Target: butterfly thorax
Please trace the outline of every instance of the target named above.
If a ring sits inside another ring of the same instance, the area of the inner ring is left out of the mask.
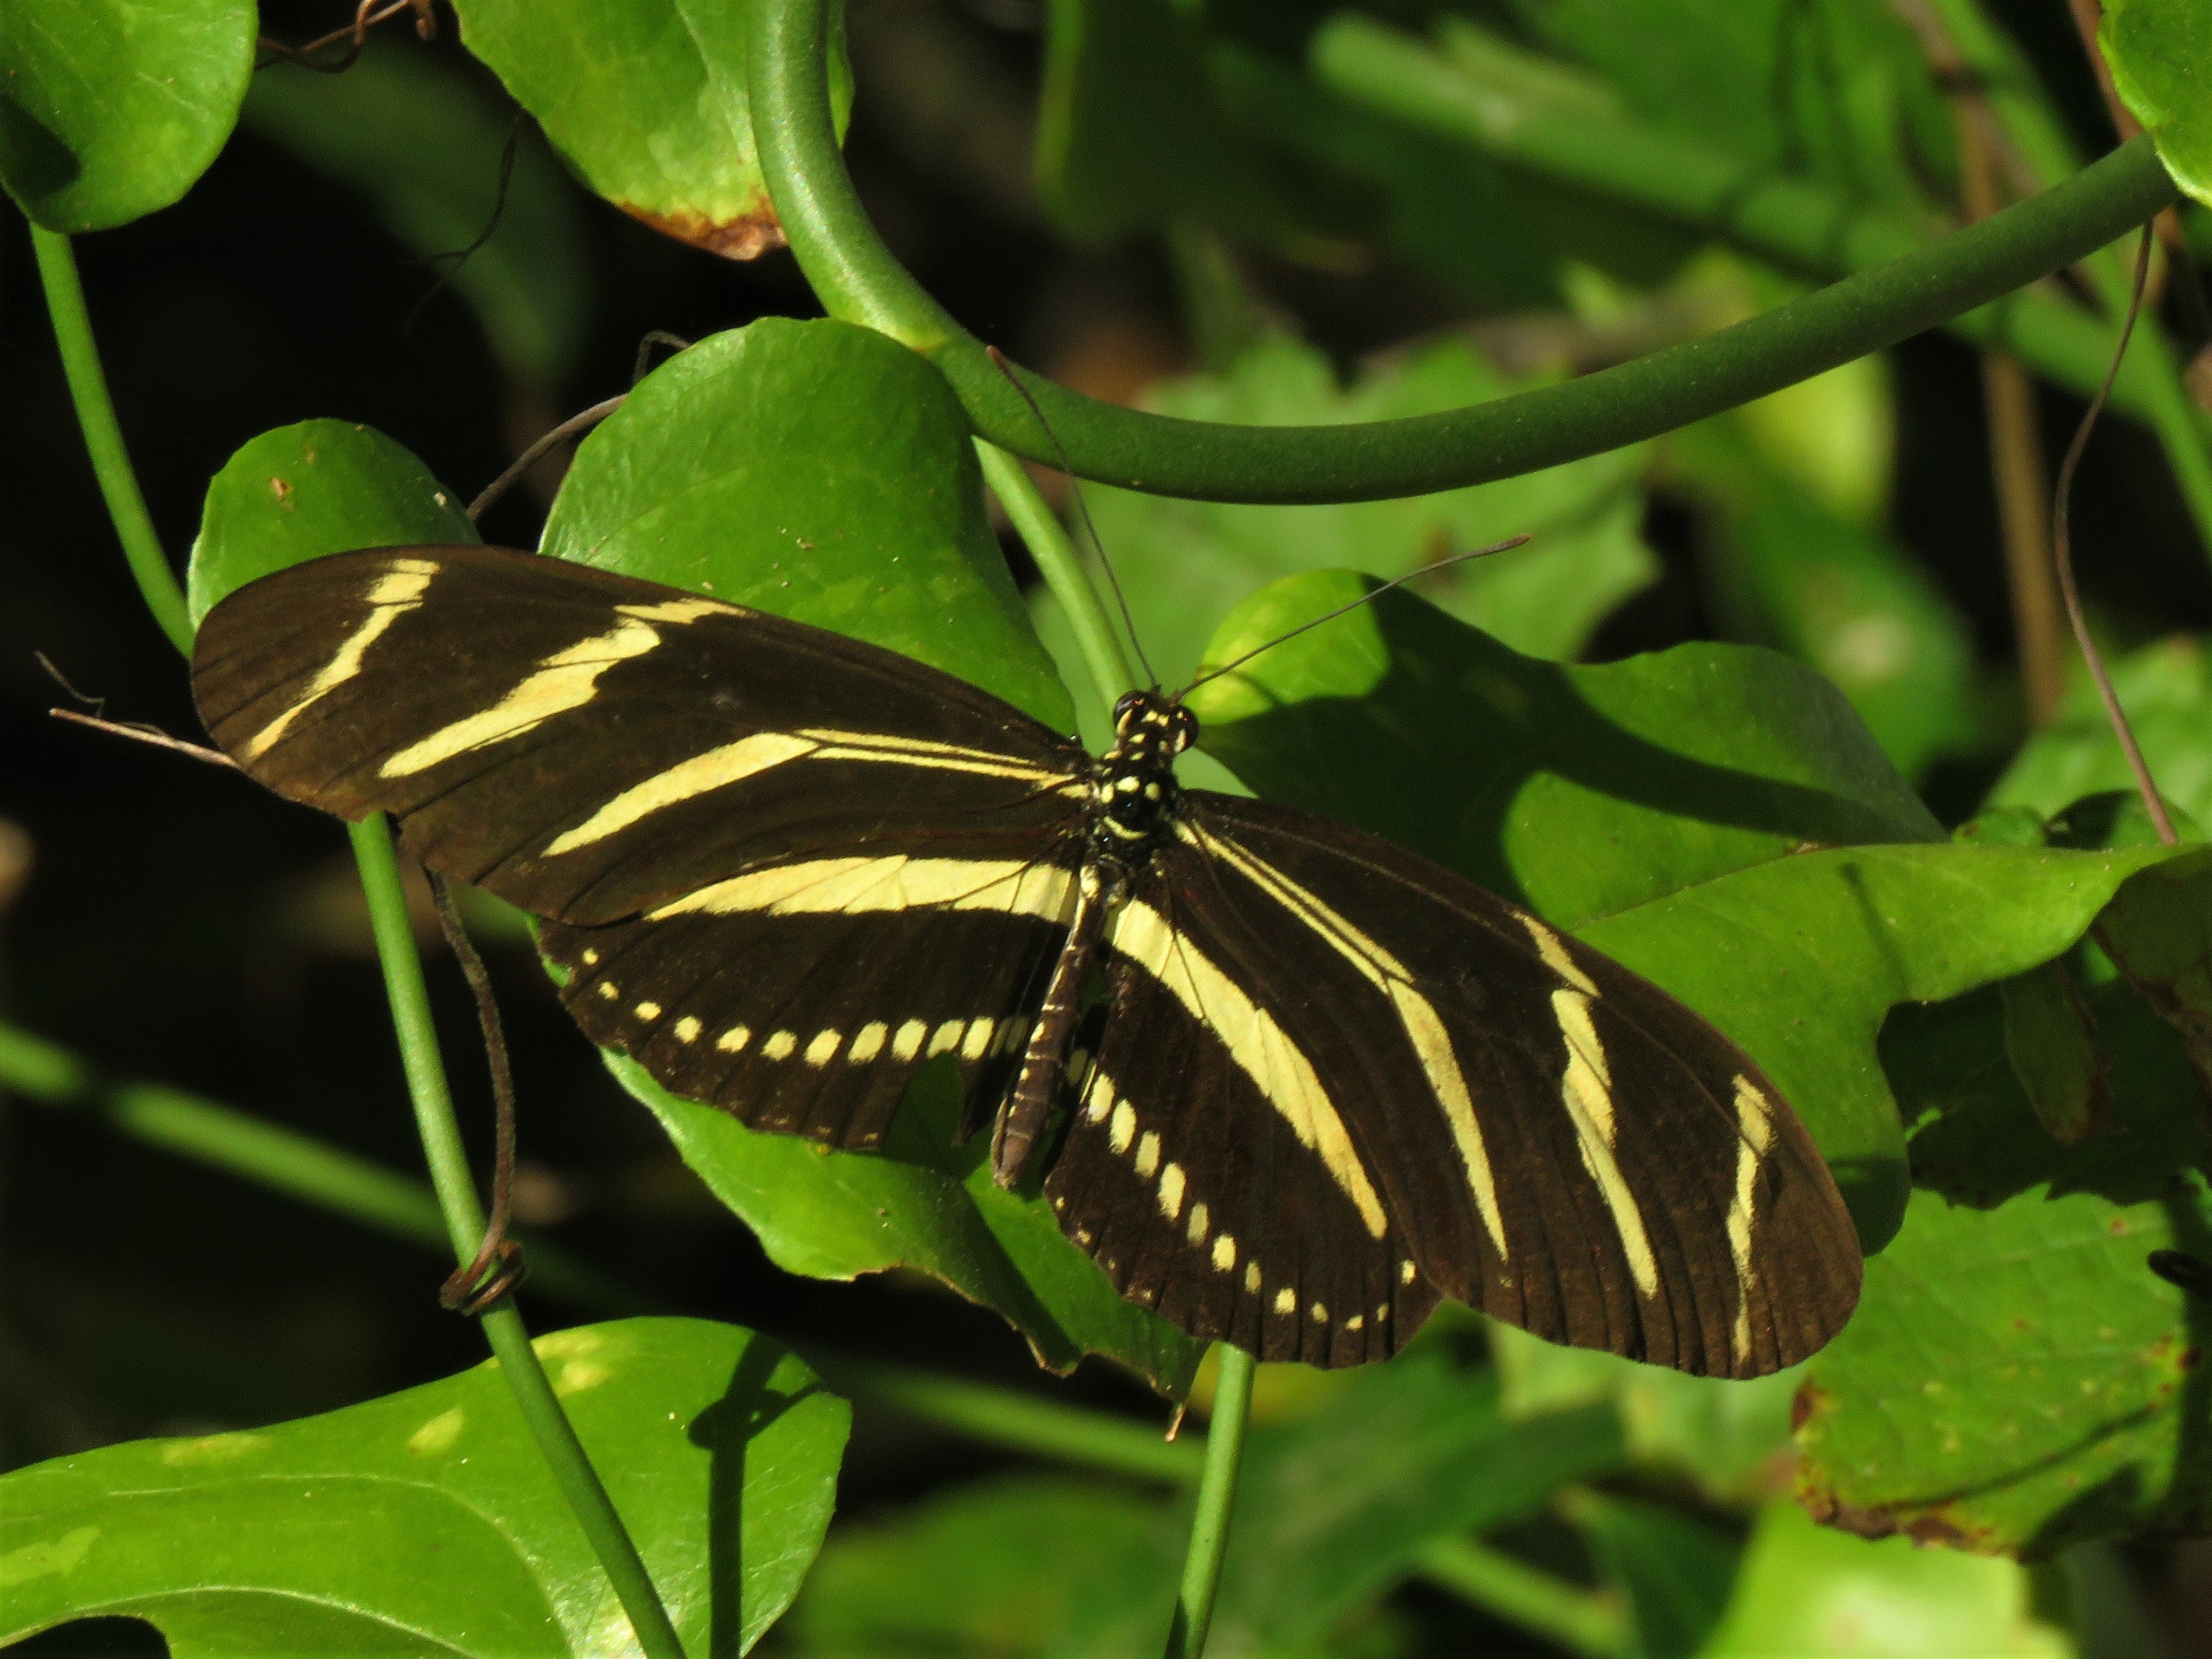
[[[1121,697],[1115,709],[1115,744],[1095,763],[1092,785],[1092,847],[1099,859],[1122,865],[1136,864],[1171,828],[1180,793],[1174,772],[1175,760],[1196,736],[1196,720],[1183,706],[1153,691],[1132,691]]]

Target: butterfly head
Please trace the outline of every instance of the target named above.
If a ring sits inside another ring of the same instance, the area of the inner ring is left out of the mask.
[[[1098,763],[1094,787],[1096,830],[1105,848],[1119,854],[1139,850],[1168,829],[1178,794],[1173,763],[1197,735],[1197,720],[1181,703],[1153,691],[1133,691],[1121,696],[1115,709],[1115,744]]]

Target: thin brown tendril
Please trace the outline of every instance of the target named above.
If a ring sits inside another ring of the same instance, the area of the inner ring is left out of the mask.
[[[447,882],[434,872],[426,872],[441,926],[474,996],[490,1073],[495,1109],[495,1145],[489,1213],[482,1243],[475,1259],[450,1275],[440,1290],[442,1306],[471,1316],[481,1314],[510,1292],[526,1275],[519,1244],[507,1236],[515,1152],[515,1112],[511,1067],[501,1021],[489,975],[463,925]]]
[[[349,70],[362,54],[368,29],[403,12],[413,12],[417,39],[428,42],[436,37],[436,23],[431,0],[390,0],[379,10],[376,0],[361,0],[352,24],[296,48],[267,35],[258,36],[256,48],[270,55],[255,64],[257,70],[280,63],[294,63],[317,73],[337,74]],[[325,62],[314,61],[314,53],[341,41],[349,42],[347,51],[339,59]]]
[[[1158,674],[1146,657],[1119,579],[1092,520],[1072,461],[1033,395],[1015,373],[1006,357],[994,346],[988,346],[986,353],[994,367],[1023,398],[1053,447],[1068,484],[1079,519],[1107,576],[1131,645],[1150,685],[1156,690],[1159,684]]]
[[[465,513],[473,523],[556,445],[605,420],[626,401],[627,392],[605,400],[567,419],[537,439],[471,503]]]
[[[222,751],[176,738],[155,727],[140,723],[112,721],[76,711],[56,708],[47,712],[53,718],[178,753],[212,765],[237,770],[235,761]]]
[[[2150,260],[2153,226],[2146,222],[2139,237],[2130,301],[2117,344],[2101,384],[2075,432],[2061,464],[2054,492],[2051,536],[2053,562],[2069,624],[2144,805],[2162,844],[2177,845],[2179,838],[2087,626],[2075,580],[2070,541],[2070,496],[2074,476],[2090,434],[2108,399],[2142,307]]]
[[[1339,606],[1248,651],[1221,665],[1200,673],[1174,696],[1178,702],[1202,684],[1228,674],[1255,657],[1314,629],[1372,602],[1390,591],[1413,580],[1473,560],[1518,548],[1531,540],[1530,534],[1523,533],[1482,548],[1467,550],[1425,563],[1419,568],[1392,579]]]

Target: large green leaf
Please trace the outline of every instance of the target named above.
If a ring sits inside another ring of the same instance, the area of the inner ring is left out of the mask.
[[[1905,1194],[1903,1133],[1874,1053],[1884,1015],[1894,1003],[1947,998],[2050,960],[2077,940],[2122,880],[2164,854],[2154,849],[2094,853],[1911,841],[1935,830],[1832,688],[1802,667],[1752,648],[1695,646],[1591,669],[1532,662],[1399,592],[1278,647],[1199,694],[1211,750],[1258,789],[1381,832],[1541,911],[1668,989],[1741,1042],[1771,1075],[1822,1146],[1869,1248],[1880,1248],[1901,1219]],[[1326,574],[1288,580],[1259,596],[1225,626],[1208,653],[1223,659],[1358,594],[1355,578]]]
[[[252,67],[257,12],[252,0],[9,0],[0,10],[0,180],[27,216],[49,229],[72,234],[118,226],[178,201],[212,162],[234,127]]]
[[[1917,1547],[1901,1538],[1873,1543],[1818,1527],[1787,1500],[1778,1500],[1761,1513],[1723,1625],[1702,1653],[1709,1659],[1926,1659],[1937,1655],[1999,1659],[2069,1659],[2074,1644],[2031,1611],[2029,1576],[2016,1564]]]
[[[2154,1530],[2202,1531],[2211,1520],[2212,1455],[2204,1445],[2212,1413],[2201,1365],[2203,1311],[2144,1265],[2149,1251],[2171,1247],[2206,1254],[2212,1221],[2201,1182],[2189,1178],[2154,1201],[2123,1206],[2092,1192],[2028,1191],[1989,1211],[1954,1206],[1937,1193],[1917,1192],[1898,1242],[1870,1264],[1859,1316],[1813,1364],[1802,1431],[1804,1498],[1817,1512],[1870,1535],[1895,1532],[1975,1550],[2044,1555],[2083,1540]]]
[[[0,1483],[0,1644],[74,1617],[133,1615],[155,1624],[179,1659],[244,1655],[420,1653],[583,1656],[628,1650],[631,1639],[619,1607],[492,1362],[450,1378],[320,1416],[250,1431],[130,1443],[18,1471]],[[790,1603],[828,1526],[850,1412],[792,1354],[750,1332],[697,1320],[649,1319],[579,1328],[538,1340],[547,1372],[691,1652],[742,1653]]]
[[[1255,590],[1285,574],[1324,568],[1354,568],[1388,577],[1408,573],[1445,555],[1527,533],[1533,544],[1436,577],[1430,595],[1451,612],[1538,656],[1571,656],[1612,608],[1653,579],[1656,564],[1642,539],[1638,451],[1624,450],[1488,485],[1396,501],[1290,507],[1204,503],[1096,488],[1087,492],[1097,530],[1130,600],[1137,635],[1158,676],[1171,687],[1188,680],[1218,623]],[[1342,388],[1324,355],[1289,337],[1273,337],[1249,349],[1224,376],[1191,378],[1161,387],[1152,400],[1161,411],[1188,418],[1259,425],[1367,421],[1427,413],[1498,398],[1515,386],[1462,342],[1441,343]]]
[[[841,1280],[895,1267],[910,1268],[941,1280],[972,1300],[999,1311],[1024,1333],[1041,1364],[1064,1373],[1089,1352],[1113,1357],[1170,1395],[1187,1394],[1203,1349],[1153,1314],[1121,1298],[1093,1261],[1064,1237],[1044,1201],[999,1189],[988,1170],[984,1136],[957,1146],[957,1087],[944,1072],[927,1072],[916,1082],[886,1144],[878,1152],[838,1152],[798,1137],[750,1131],[729,1113],[672,1097],[631,1060],[607,1055],[616,1078],[657,1115],[687,1164],[758,1236],[769,1258],[791,1273]]]
[[[310,166],[364,195],[392,232],[427,262],[422,287],[444,276],[473,310],[507,374],[545,396],[569,369],[580,341],[589,289],[574,191],[535,131],[517,131],[509,111],[495,108],[455,64],[403,45],[373,40],[361,58],[343,75],[327,76],[281,65],[257,76],[242,110],[245,126],[291,149]],[[514,145],[511,170],[502,165],[509,143]]]
[[[1869,1269],[1858,1318],[1811,1366],[1806,1479],[1814,1502],[1862,1531],[1899,1531],[1977,1548],[2046,1553],[2085,1539],[2203,1525],[2212,1409],[2193,1357],[2206,1340],[2204,1309],[2148,1271],[2147,1253],[2169,1245],[2207,1255],[2212,1219],[2197,1170],[2210,1152],[2202,1087],[2179,1036],[2085,949],[2080,963],[2099,1045],[2109,1057],[2110,1123],[2077,1146],[2062,1146],[2039,1126],[2006,1054],[2004,1006],[1994,988],[1928,1010],[1899,1010],[1883,1035],[1881,1054],[1910,1124],[1917,1194],[1900,1237]],[[2123,890],[2122,904],[2167,885],[2170,874],[2203,861],[2197,853],[2144,872]]]
[[[2212,205],[2212,83],[2205,71],[2212,58],[2212,13],[2197,0],[2106,0],[2099,40],[2117,91],[2135,117],[2153,134],[2161,158],[2177,183],[2199,201]]]
[[[2204,740],[2212,716],[2212,670],[2201,639],[2178,635],[2132,653],[2112,665],[2113,682],[2160,793],[2201,821],[2212,822],[2212,745]],[[2083,678],[2074,683],[2057,718],[2027,743],[1989,796],[1989,806],[2027,806],[2046,818],[2091,794],[2134,789],[2133,778],[2093,687]]]
[[[1940,840],[1942,832],[1832,685],[1801,665],[1765,650],[1698,644],[1601,665],[1565,665],[1526,657],[1401,591],[1279,646],[1193,696],[1206,748],[1261,794],[1355,821],[1571,927],[1810,845]],[[1286,579],[1251,599],[1222,625],[1205,654],[1223,662],[1358,598],[1368,585],[1341,571]]]
[[[701,0],[455,0],[465,43],[494,70],[591,188],[626,212],[680,240],[732,258],[748,259],[783,245],[784,237],[758,167],[744,76],[749,4]],[[832,94],[841,125],[851,94],[841,37],[830,52]]]
[[[988,520],[967,421],[942,377],[914,353],[870,330],[839,322],[769,319],[706,339],[660,365],[581,446],[544,531],[543,551],[771,611],[897,650],[969,679],[1065,731],[1073,726],[1071,704],[1030,623]]]
[[[367,546],[477,542],[477,531],[458,503],[410,452],[374,428],[325,418],[270,430],[241,446],[210,483],[186,574],[188,612],[195,625],[222,598],[256,578],[323,554]]]

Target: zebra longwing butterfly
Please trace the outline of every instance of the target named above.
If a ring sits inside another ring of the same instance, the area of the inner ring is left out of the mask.
[[[595,1043],[630,1054],[672,1093],[730,1109],[750,1126],[863,1150],[879,1144],[916,1069],[949,1056],[1006,1184],[1036,1162],[1062,1228],[1132,1297],[1187,1331],[1274,1358],[1338,1366],[1389,1356],[1447,1295],[1546,1337],[1709,1375],[1753,1376],[1806,1358],[1849,1316],[1861,1279],[1855,1230],[1808,1135],[1754,1063],[1718,1031],[1640,977],[1474,885],[1376,837],[1280,805],[1178,787],[1172,763],[1196,731],[1181,702],[1151,692],[1125,696],[1104,757],[970,684],[890,651],[716,599],[525,552],[421,545],[331,555],[253,581],[213,608],[198,635],[194,690],[210,732],[249,774],[280,793],[350,819],[383,810],[424,864],[536,914],[568,1009]]]

